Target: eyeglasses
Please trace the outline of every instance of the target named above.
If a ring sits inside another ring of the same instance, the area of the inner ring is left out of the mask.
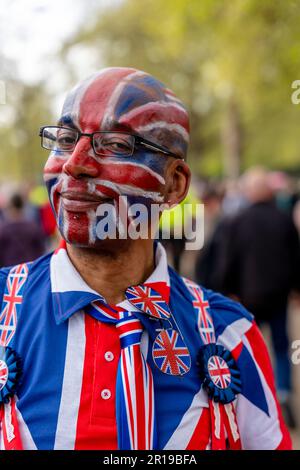
[[[40,128],[39,136],[41,137],[41,146],[48,150],[59,152],[71,152],[75,149],[76,145],[82,136],[90,137],[93,150],[97,155],[109,157],[114,156],[127,157],[132,156],[137,145],[140,145],[150,150],[181,159],[183,158],[171,152],[165,148],[144,139],[137,135],[119,131],[100,131],[92,133],[82,133],[78,130],[66,127],[54,126],[45,126]]]

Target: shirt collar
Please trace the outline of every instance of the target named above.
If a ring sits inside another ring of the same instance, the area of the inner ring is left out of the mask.
[[[53,254],[50,263],[50,273],[52,297],[55,320],[57,324],[61,323],[66,320],[72,315],[82,309],[90,303],[97,300],[105,301],[104,297],[92,289],[83,279],[72,263],[68,255],[64,241]],[[160,243],[155,243],[155,269],[149,277],[143,284],[153,288],[160,294],[165,302],[169,303],[170,289],[170,279],[168,269],[167,258],[165,250]],[[126,299],[118,304],[119,307],[132,310],[132,306]]]

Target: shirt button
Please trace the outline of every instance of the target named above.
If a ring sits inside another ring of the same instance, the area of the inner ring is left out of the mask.
[[[114,357],[114,355],[111,351],[107,351],[104,356],[106,361],[110,362],[113,361]]]
[[[111,391],[108,389],[103,389],[101,392],[101,397],[105,400],[109,399],[111,396]]]

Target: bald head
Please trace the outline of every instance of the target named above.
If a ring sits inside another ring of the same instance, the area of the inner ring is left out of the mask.
[[[148,214],[154,204],[167,203],[168,207],[180,203],[186,196],[190,181],[190,170],[184,159],[186,157],[189,131],[188,114],[179,99],[159,81],[148,74],[129,68],[108,68],[96,73],[77,85],[67,96],[58,125],[44,128],[46,142],[44,147],[52,150],[44,167],[44,177],[48,190],[50,199],[61,234],[69,243],[84,247],[103,248],[106,238],[98,233],[99,212],[107,204],[114,207],[115,211],[112,220],[117,220],[117,215],[121,210],[127,212],[129,221],[131,217],[130,208],[141,203]],[[147,226],[148,230],[152,225],[152,219]]]
[[[186,158],[189,138],[189,120],[187,112],[183,104],[172,91],[159,81],[147,73],[131,68],[112,67],[101,70],[77,85],[68,95],[64,104],[60,124],[67,125],[73,125],[83,132],[93,132],[101,130],[122,130],[137,134],[143,138],[166,148],[181,158]]]

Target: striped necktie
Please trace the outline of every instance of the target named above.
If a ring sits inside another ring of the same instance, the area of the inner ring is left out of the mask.
[[[120,337],[121,354],[118,366],[116,389],[116,410],[118,437],[118,446],[120,450],[151,450],[156,448],[156,436],[154,390],[152,372],[141,351],[141,340],[143,329],[142,324],[134,314],[123,309],[118,311],[100,301],[96,301],[89,305],[85,311],[98,320],[107,323],[115,324]]]

